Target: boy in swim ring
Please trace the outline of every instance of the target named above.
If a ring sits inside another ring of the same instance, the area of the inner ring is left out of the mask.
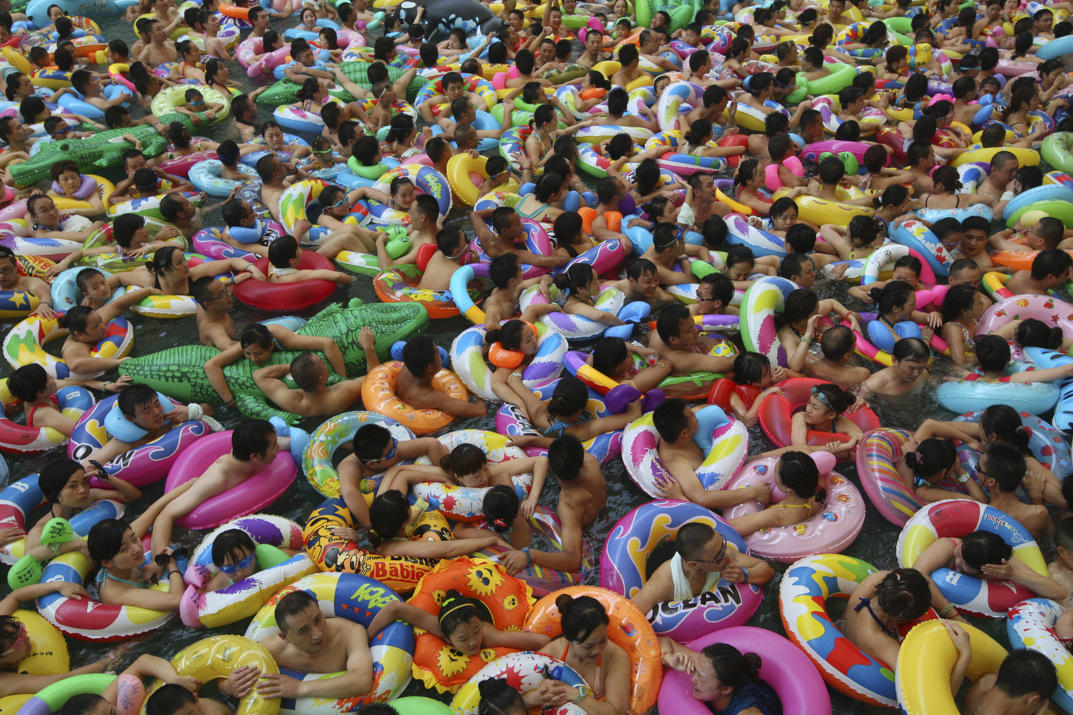
[[[741,421],[748,427],[752,427],[757,423],[759,407],[769,394],[783,394],[782,388],[773,385],[773,381],[780,381],[788,376],[786,369],[780,366],[772,367],[767,357],[755,352],[746,351],[735,355],[732,372],[733,381],[738,385],[753,387],[760,391],[750,404],[746,404],[736,390],[730,391],[729,406],[735,417]],[[714,404],[712,395],[709,395],[709,403]]]
[[[337,467],[340,486],[340,494],[351,513],[359,529],[367,529],[370,523],[368,506],[361,491],[361,481],[382,473],[403,460],[412,461],[424,456],[436,465],[447,455],[447,451],[437,439],[428,437],[397,441],[386,428],[379,424],[369,422],[356,431],[353,441],[353,452],[342,460]]]
[[[427,264],[423,273],[418,288],[426,290],[448,290],[454,271],[461,267],[463,261],[470,252],[470,247],[462,230],[456,226],[450,226],[440,230],[436,235],[437,250],[433,253]]]
[[[1051,521],[1048,509],[1044,503],[1044,493],[1047,483],[1045,478],[1037,472],[1028,469],[1024,455],[1013,446],[1000,443],[992,443],[987,445],[977,464],[976,473],[991,496],[987,503],[1012,517],[1028,530],[1036,540],[1040,540],[1044,534],[1051,530]],[[1020,500],[1017,493],[1022,483],[1032,503],[1026,504]]]
[[[705,490],[695,473],[706,457],[694,440],[698,426],[694,410],[688,408],[682,399],[669,399],[653,411],[653,423],[659,435],[658,455],[672,479],[670,483],[661,485],[662,497],[690,501],[711,509],[720,509],[755,500],[765,506],[770,500],[770,491],[767,485],[761,484],[735,490]]]
[[[432,388],[432,380],[443,367],[439,351],[431,338],[426,335],[420,335],[408,341],[402,351],[403,370],[399,373],[396,386],[396,393],[400,400],[416,409],[429,409],[440,410],[459,418],[484,416],[487,412],[487,403],[478,397],[473,402],[451,397]]]
[[[701,336],[696,325],[687,307],[677,302],[662,309],[656,322],[657,332],[649,338],[650,346],[671,363],[674,375],[687,375],[697,372],[716,372],[725,373],[733,367],[733,354],[716,356],[710,354],[719,341]]]
[[[848,390],[856,388],[870,378],[873,373],[866,367],[852,364],[855,345],[855,335],[849,327],[839,325],[824,331],[820,341],[822,357],[817,360],[807,360],[804,366],[804,373],[809,376],[833,382],[843,389]]]
[[[1069,279],[1070,271],[1073,267],[1073,260],[1066,251],[1057,249],[1041,251],[1033,260],[1031,270],[1021,270],[1014,273],[1006,283],[1006,288],[1016,295],[1048,295],[1050,291],[1061,288]]]
[[[331,269],[301,269],[297,267],[301,259],[303,249],[299,247],[297,240],[293,236],[285,235],[275,240],[269,245],[268,252],[270,262],[267,273],[269,282],[278,284],[299,282],[311,280],[326,280],[342,284],[350,283],[355,279],[354,275]]]
[[[44,318],[53,318],[56,314],[52,306],[51,290],[48,284],[42,279],[26,275],[19,272],[19,266],[15,253],[9,248],[5,246],[0,246],[0,290],[16,292],[22,291],[33,294],[39,299],[39,304],[29,315],[38,315]]]
[[[58,457],[45,464],[40,471],[39,486],[49,506],[49,511],[37,521],[27,534],[25,548],[27,554],[41,547],[41,538],[45,525],[54,518],[69,519],[102,499],[112,499],[126,503],[134,502],[142,496],[142,492],[125,480],[111,475],[101,468],[96,470],[97,476],[107,481],[112,488],[108,489],[91,488],[89,474],[79,463],[67,458]],[[51,551],[45,546],[45,558],[77,549],[84,552],[87,544],[81,539],[75,539],[59,546],[57,551]]]
[[[364,376],[351,379],[344,379],[328,384],[333,372],[319,356],[311,352],[303,352],[289,363],[261,367],[253,373],[254,381],[266,397],[282,409],[307,417],[334,415],[352,409],[354,404],[360,401]],[[364,327],[359,337],[359,341],[365,351],[369,370],[380,363],[375,358],[374,338],[371,329],[367,331]],[[297,387],[293,390],[282,380],[289,372]]]
[[[664,358],[659,358],[657,351],[632,342],[628,342],[621,338],[603,337],[596,342],[593,348],[590,363],[598,371],[623,385],[630,385],[643,394],[655,388],[669,375],[672,369],[671,363]],[[646,366],[639,369],[635,367],[634,354],[646,361]]]
[[[273,554],[280,562],[299,552],[289,549],[279,548],[265,544],[258,546],[245,531],[235,528],[223,532],[216,536],[212,543],[211,556],[212,563],[219,571],[201,590],[205,592],[218,590],[239,582],[252,576],[260,570],[258,549],[265,553]]]
[[[247,419],[239,423],[233,431],[231,452],[218,457],[201,475],[191,481],[195,484],[183,496],[168,504],[153,521],[152,551],[154,555],[165,553],[170,541],[174,523],[208,500],[243,483],[267,466],[271,465],[279,451],[290,449],[290,437],[277,437],[275,430],[267,421]]]
[[[975,531],[960,539],[947,537],[937,539],[920,553],[912,567],[930,578],[934,570],[945,567],[964,574],[987,580],[1010,581],[1028,588],[1041,597],[1061,601],[1068,596],[1067,590],[1048,575],[1039,574],[1019,559],[1012,557],[1012,549],[996,534],[983,531]]]
[[[146,436],[132,443],[111,436],[107,442],[89,454],[81,463],[90,464],[94,459],[104,464],[134,448],[157,439],[173,428],[189,420],[203,420],[209,423],[214,431],[220,431],[224,428],[211,418],[213,411],[208,403],[193,403],[186,405],[176,402],[172,411],[165,414],[155,391],[145,384],[135,384],[123,389],[116,402],[123,416],[137,427],[147,432]]]
[[[774,570],[767,562],[739,552],[731,548],[719,533],[708,524],[693,522],[681,526],[674,538],[675,553],[671,559],[660,564],[637,593],[629,599],[646,615],[663,603],[693,599],[706,592],[715,591],[719,582],[763,585],[771,581],[775,574]]]
[[[548,289],[551,283],[551,276],[547,274],[528,279],[523,279],[519,258],[516,253],[500,254],[492,260],[489,270],[489,276],[494,286],[493,290],[485,300],[484,309],[486,314],[485,327],[487,331],[498,328],[502,322],[511,318],[518,310],[518,300],[521,293],[528,287],[537,286],[540,293],[548,303],[531,303],[521,315],[521,321],[534,322],[542,316],[559,309],[558,305],[550,301]]]

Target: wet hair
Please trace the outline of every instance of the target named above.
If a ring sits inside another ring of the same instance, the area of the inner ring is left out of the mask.
[[[942,318],[944,322],[954,321],[964,312],[972,308],[974,304],[977,291],[973,286],[961,284],[949,288],[944,298],[941,309]]]
[[[915,474],[927,479],[953,467],[957,460],[956,449],[950,440],[941,438],[930,438],[921,441],[915,452],[908,452],[904,455],[906,464]]]
[[[839,360],[851,352],[855,345],[855,337],[851,329],[845,326],[834,326],[823,333],[820,343],[822,354],[829,360]]]
[[[782,324],[792,324],[808,318],[817,308],[819,300],[816,294],[812,290],[799,288],[791,292],[784,300],[784,308],[782,316]]]
[[[1010,360],[1010,348],[1005,339],[996,335],[978,335],[974,341],[974,348],[980,368],[985,372],[1004,372]]]
[[[240,461],[248,461],[255,455],[264,456],[276,440],[275,430],[267,420],[247,418],[240,422],[233,430],[231,441],[232,448],[231,452],[233,457]]]
[[[1024,453],[1028,453],[1028,447],[1031,436],[1028,429],[1024,427],[1021,416],[1013,407],[1003,404],[994,404],[985,409],[980,415],[980,426],[985,434],[995,434],[999,440],[1013,445]]]
[[[676,397],[666,400],[653,411],[653,423],[660,436],[664,441],[671,442],[677,440],[682,431],[688,429],[688,419],[685,411],[687,409],[685,401]]]
[[[251,323],[244,328],[239,337],[239,342],[242,349],[253,346],[258,346],[266,350],[270,350],[274,345],[274,339],[272,334],[266,326],[259,323]]]
[[[1036,280],[1040,280],[1054,276],[1059,276],[1069,271],[1073,264],[1073,258],[1063,250],[1055,249],[1048,249],[1039,252],[1033,260],[1031,270],[1031,277]]]
[[[284,634],[287,630],[287,622],[294,616],[305,611],[311,607],[319,610],[319,605],[316,599],[308,591],[298,590],[287,594],[280,599],[275,606],[274,613],[276,624]]]
[[[862,247],[873,243],[880,236],[882,229],[882,223],[872,216],[858,215],[850,219],[847,227],[850,243],[855,247]]]
[[[826,503],[826,490],[821,484],[821,476],[815,462],[808,454],[798,451],[787,451],[781,455],[778,465],[779,477],[785,486],[793,490],[796,495],[805,499],[814,497],[819,504]]]
[[[1061,328],[1048,326],[1041,321],[1033,318],[1025,318],[1017,327],[1014,337],[1016,343],[1023,347],[1040,347],[1055,350],[1060,349],[1063,341],[1063,333]]]
[[[885,315],[905,305],[915,293],[911,285],[905,281],[891,281],[882,288],[871,288],[870,296],[875,304],[880,315]]]
[[[369,506],[369,516],[371,528],[370,539],[375,547],[383,541],[397,536],[409,518],[410,505],[406,497],[400,490],[390,490],[376,497]],[[382,456],[382,451],[376,457]]]
[[[666,306],[661,310],[656,322],[657,332],[660,338],[664,343],[669,345],[671,338],[680,338],[680,325],[683,320],[691,317],[687,307],[677,303]]]
[[[428,335],[419,335],[406,342],[402,352],[402,360],[406,368],[413,376],[422,376],[434,362],[435,355],[437,351],[434,341]]]
[[[145,705],[146,715],[173,715],[183,708],[190,705],[196,705],[197,701],[195,694],[183,686],[175,683],[163,685],[149,696]]]
[[[447,639],[460,626],[476,618],[483,621],[492,621],[486,606],[478,600],[465,596],[456,590],[450,589],[444,594],[440,605],[439,622],[441,632]]]
[[[366,424],[359,428],[355,434],[353,442],[355,456],[360,460],[370,461],[380,459],[384,454],[386,449],[392,438],[390,431],[381,425],[375,424]]]
[[[675,535],[674,542],[675,551],[684,559],[695,559],[702,554],[703,549],[717,534],[716,530],[707,523],[699,522],[689,522],[680,527]]]
[[[937,185],[946,191],[953,193],[962,187],[957,168],[948,165],[937,168],[932,174],[933,183]]]
[[[901,568],[890,571],[876,586],[873,597],[886,614],[902,622],[913,621],[926,613],[931,604],[931,593],[928,579],[917,570],[910,568]]]
[[[577,378],[569,375],[564,375],[558,382],[548,403],[547,410],[549,416],[559,418],[570,416],[584,409],[588,401],[588,387]]]
[[[987,459],[987,465],[986,476],[994,479],[998,486],[999,491],[1009,494],[1015,492],[1020,485],[1027,471],[1027,467],[1024,453],[1015,447],[1010,445],[999,443],[990,443],[985,449],[984,455]]]
[[[602,604],[591,596],[581,596],[574,598],[568,595],[564,594],[556,598],[555,604],[561,615],[562,635],[568,642],[579,643],[583,642],[601,625],[607,626],[610,622],[606,610]]]
[[[592,366],[598,371],[606,375],[613,375],[615,370],[628,356],[629,352],[623,339],[610,337],[602,337],[595,343],[592,352]]]
[[[495,485],[488,489],[483,499],[482,510],[484,518],[494,531],[498,533],[504,533],[508,531],[517,515],[520,505],[518,497],[513,488],[503,485]]]
[[[32,402],[47,386],[48,375],[43,366],[37,363],[29,363],[14,370],[8,379],[8,387],[13,396],[24,402]]]
[[[500,326],[500,328],[487,331],[485,338],[485,344],[490,345],[498,342],[503,347],[508,350],[519,350],[521,347],[521,341],[524,330],[530,330],[530,327],[523,321],[515,319],[508,321]]]
[[[985,531],[975,531],[963,537],[961,545],[961,556],[966,565],[975,571],[980,571],[983,566],[989,564],[998,564],[1012,557],[1012,549],[999,535]]]
[[[63,488],[73,474],[82,469],[82,464],[65,457],[54,457],[41,468],[38,485],[41,491],[48,502],[55,502]]]
[[[833,185],[841,181],[845,175],[845,168],[841,160],[834,157],[827,157],[820,162],[818,168],[820,181],[824,184]]]
[[[725,268],[729,271],[730,268],[740,263],[747,263],[751,265],[755,264],[755,257],[752,251],[748,246],[738,245],[734,245],[727,248],[727,257],[725,261]]]
[[[570,434],[563,434],[552,442],[548,449],[549,471],[557,480],[569,482],[577,478],[580,474],[585,458],[586,453],[582,444],[578,438]]]
[[[301,390],[308,392],[317,388],[320,372],[320,367],[324,364],[313,352],[302,352],[293,359],[290,364],[290,373],[297,387]]]
[[[701,232],[705,246],[711,249],[719,249],[724,246],[726,238],[729,233],[729,229],[723,217],[716,215],[712,215],[705,220],[701,227]],[[749,250],[747,246],[741,246],[737,247]],[[725,265],[733,265],[729,263]]]
[[[256,545],[251,536],[241,529],[233,528],[219,533],[213,541],[211,549],[211,558],[214,565],[219,568],[229,559],[237,563],[245,558],[247,554],[256,552]]]
[[[477,715],[507,715],[512,712],[526,710],[525,704],[520,693],[503,678],[491,678],[481,681],[478,685],[480,699],[478,704]]]
[[[115,557],[122,547],[124,533],[131,527],[121,520],[112,518],[100,521],[91,528],[87,538],[88,550],[90,558],[100,564]]]
[[[58,322],[59,326],[68,330],[73,334],[85,332],[90,314],[93,313],[93,309],[87,306],[78,305],[71,308],[63,315],[59,317]]]
[[[733,283],[727,275],[723,273],[710,273],[699,281],[699,285],[705,286],[709,286],[712,292],[712,299],[721,303],[724,308],[730,304],[734,296],[734,288]]]
[[[995,686],[1012,699],[1036,693],[1044,701],[1050,698],[1058,686],[1056,668],[1049,658],[1041,652],[1027,649],[1014,649],[1002,662],[997,672]]]
[[[811,389],[825,396],[824,406],[830,405],[829,409],[839,414],[843,413],[846,410],[855,402],[855,397],[852,393],[848,392],[833,384],[820,384]]]
[[[440,460],[439,467],[452,476],[457,477],[475,473],[488,463],[487,456],[479,447],[468,443],[458,445]]]
[[[737,354],[734,360],[732,370],[734,381],[741,385],[756,385],[761,382],[765,374],[770,372],[771,366],[767,357],[757,352],[744,351]]]
[[[268,257],[271,264],[277,268],[285,268],[290,265],[290,261],[297,257],[299,248],[297,241],[293,236],[288,235],[284,235],[271,242],[269,245]]]

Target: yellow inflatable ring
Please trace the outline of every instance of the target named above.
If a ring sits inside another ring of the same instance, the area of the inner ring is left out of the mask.
[[[16,368],[31,363],[41,364],[49,374],[59,379],[70,377],[88,379],[104,372],[103,369],[91,375],[74,374],[63,360],[52,355],[45,350],[44,345],[53,340],[68,335],[68,331],[60,327],[57,317],[47,318],[37,315],[30,315],[12,328],[4,339],[2,349],[4,357],[11,366]],[[134,334],[133,328],[125,318],[117,317],[108,323],[106,335],[90,352],[90,358],[118,358],[126,356],[131,350]]]
[[[480,179],[485,179],[489,178],[486,166],[488,158],[480,155],[473,157],[467,153],[456,153],[448,160],[447,169],[447,176],[448,182],[458,199],[467,205],[473,206],[480,197],[479,190]],[[516,183],[512,180],[496,189],[508,192],[515,193],[519,190]]]
[[[403,363],[395,360],[379,365],[368,373],[362,387],[362,400],[366,408],[398,421],[418,435],[431,434],[446,426],[455,419],[453,415],[438,409],[417,409],[400,400],[395,393],[399,374],[403,368]],[[456,375],[447,369],[441,369],[432,379],[432,389],[455,399],[468,400],[469,392]]]
[[[52,197],[57,209],[64,210],[93,210],[90,201],[62,196],[49,189],[48,196]],[[108,206],[108,201],[115,189],[114,183],[98,175],[88,174],[84,176],[97,181],[97,194],[101,201],[102,207],[101,213],[105,213]]]
[[[225,679],[238,667],[253,666],[263,674],[276,674],[280,672],[274,659],[263,645],[244,636],[232,635],[219,635],[200,640],[183,649],[172,658],[171,663],[180,676],[194,677],[203,683],[216,679]],[[235,715],[274,715],[279,712],[281,700],[277,698],[267,699],[260,695],[255,686],[240,702]],[[148,691],[146,699],[163,684],[158,680]],[[144,702],[141,712],[145,713]]]
[[[902,641],[898,654],[896,670],[896,685],[899,703],[908,715],[958,715],[960,711],[950,690],[949,675],[958,657],[958,653],[946,628],[941,620],[930,620],[915,626]],[[970,638],[972,657],[966,676],[972,681],[984,675],[997,671],[1007,653],[1004,647],[988,635],[968,623],[962,623]]]

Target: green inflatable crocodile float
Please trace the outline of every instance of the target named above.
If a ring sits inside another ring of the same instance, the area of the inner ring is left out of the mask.
[[[257,104],[276,106],[297,102],[297,94],[301,85],[288,79],[283,79],[278,81],[257,97]],[[338,65],[350,81],[366,89],[372,88],[366,73],[370,62],[345,62]],[[412,103],[416,98],[417,92],[428,82],[424,77],[416,76],[407,88],[406,99]],[[358,99],[340,86],[334,84],[328,91],[330,95],[347,102]],[[391,82],[397,81],[406,71],[396,67],[388,66],[388,77]]]
[[[419,304],[406,302],[363,305],[356,298],[345,308],[338,304],[328,306],[312,318],[297,333],[332,338],[341,350],[348,375],[357,376],[366,373],[366,359],[357,339],[362,327],[368,325],[374,329],[376,354],[382,359],[387,359],[391,345],[423,331],[429,324],[428,312]],[[220,351],[211,346],[185,345],[126,360],[119,367],[120,374],[131,376],[134,382],[147,384],[167,396],[186,402],[205,402],[221,405],[221,399],[209,382],[203,366]],[[247,416],[266,419],[277,415],[292,425],[300,421],[298,415],[280,410],[268,402],[253,380],[254,364],[245,358],[224,368],[224,376],[234,396],[238,409]],[[288,364],[299,352],[276,350],[267,364]]]
[[[91,137],[43,143],[41,150],[25,162],[10,164],[9,169],[14,182],[21,186],[27,186],[49,178],[52,165],[61,160],[72,160],[77,163],[80,171],[89,172],[122,165],[122,157],[127,150],[135,148],[133,144],[124,139],[122,135],[129,135],[141,141],[143,153],[148,157],[159,155],[166,150],[169,141],[148,124],[133,127],[114,129],[100,132]],[[170,113],[158,118],[166,125],[178,120],[190,129],[194,128],[189,117],[176,113]]]

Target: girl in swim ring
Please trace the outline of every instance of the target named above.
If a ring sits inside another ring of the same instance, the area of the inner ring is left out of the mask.
[[[735,357],[732,373],[735,384],[753,387],[757,395],[747,404],[737,390],[730,391],[729,406],[735,417],[750,428],[757,423],[759,406],[769,394],[782,394],[782,389],[772,383],[785,377],[786,371],[781,367],[772,368],[769,360],[764,356],[755,352],[743,351]]]
[[[673,366],[664,358],[659,358],[657,351],[628,342],[621,338],[603,337],[595,343],[592,353],[592,366],[600,372],[621,384],[631,386],[643,393],[655,388],[671,373]],[[646,361],[655,361],[640,369],[635,367],[634,355],[638,355]]]
[[[591,265],[586,263],[576,263],[554,277],[554,285],[559,289],[561,297],[561,308],[566,314],[577,315],[607,325],[622,325],[623,321],[612,313],[594,307],[593,303],[600,292],[601,286],[599,279]]]
[[[725,643],[713,643],[698,653],[668,638],[660,638],[664,665],[675,670],[690,673],[693,687],[692,698],[703,703],[714,712],[732,715],[778,715],[783,712],[776,691],[757,676],[762,663],[760,656],[751,652],[743,653],[733,646]]]
[[[846,435],[850,438],[848,442],[835,441],[823,446],[829,451],[844,454],[850,451],[863,436],[860,428],[845,415],[855,404],[857,400],[853,395],[832,384],[822,384],[813,387],[805,408],[791,416],[791,441],[794,446],[808,446],[809,431],[819,431]]]
[[[977,291],[975,287],[964,285],[955,285],[948,290],[943,301],[941,312],[944,322],[941,333],[949,348],[949,354],[952,360],[961,367],[970,367],[976,362],[973,347],[973,338],[976,332],[976,325],[983,311],[975,297]]]
[[[949,439],[933,437],[919,441],[914,437],[907,441],[902,449],[902,456],[895,465],[899,475],[908,488],[912,489],[916,496],[926,503],[930,503],[947,499],[969,499],[986,503],[988,498],[976,481],[966,475],[959,464],[955,447]],[[952,491],[934,486],[942,481],[955,479],[962,483],[968,494],[958,491]]]
[[[453,539],[451,531],[444,533],[429,526],[417,523],[428,508],[427,502],[420,501],[412,507],[404,494],[396,489],[377,496],[369,507],[370,539],[377,554],[388,556],[441,559],[466,555],[493,545],[509,546],[504,540],[494,535]],[[349,529],[335,529],[335,535],[352,539],[358,535]]]
[[[546,404],[524,386],[519,376],[511,375],[507,382],[521,395],[524,409],[534,427],[539,431],[540,435],[525,435],[512,440],[513,445],[522,447],[533,446],[549,447],[556,438],[568,433],[583,442],[606,432],[622,430],[641,415],[641,402],[639,398],[631,402],[623,414],[587,419],[585,413],[589,399],[588,388],[575,377],[566,374],[559,380],[550,399]]]
[[[296,551],[279,548],[265,544],[258,547],[247,533],[240,529],[230,529],[217,535],[212,544],[211,553],[212,564],[220,571],[203,587],[202,591],[213,591],[230,586],[252,576],[260,570],[258,548],[264,553],[276,552],[276,559],[280,562],[294,555]]]
[[[746,537],[762,529],[785,527],[805,521],[821,511],[826,503],[826,491],[821,484],[821,476],[815,463],[808,454],[798,451],[787,451],[782,454],[775,470],[776,485],[785,493],[785,498],[777,504],[770,504],[760,511],[729,520],[730,525],[742,536]]]

